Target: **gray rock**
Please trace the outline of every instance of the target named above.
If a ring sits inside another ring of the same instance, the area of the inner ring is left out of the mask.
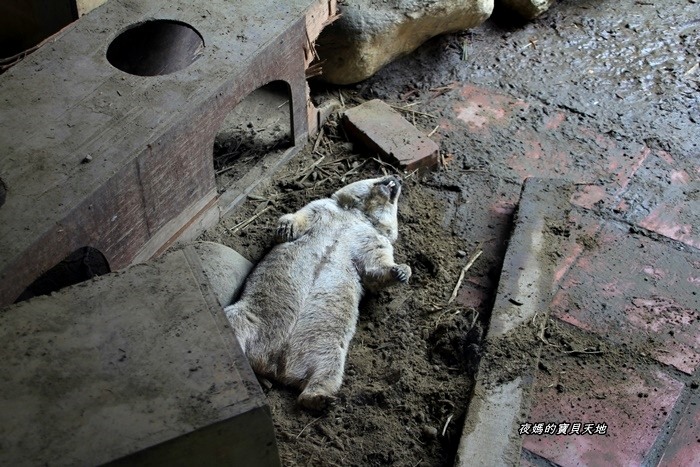
[[[433,439],[437,438],[438,432],[437,428],[434,427],[434,426],[426,425],[422,427],[422,435],[427,439]]]
[[[442,34],[460,31],[479,25],[489,17],[493,9],[493,0],[348,0],[340,5],[341,16],[337,21],[323,30],[316,44],[323,68],[323,79],[336,84],[349,84],[361,81],[371,76],[386,64],[403,55],[410,53],[430,38]]]
[[[234,250],[218,243],[210,242],[199,242],[191,244],[200,258],[204,274],[221,306],[228,306],[240,291],[247,276],[254,265]]]
[[[504,9],[511,10],[527,20],[533,19],[549,9],[549,7],[553,4],[555,0],[496,0],[496,9]]]

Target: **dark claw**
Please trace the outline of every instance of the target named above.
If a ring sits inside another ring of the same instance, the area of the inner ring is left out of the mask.
[[[278,226],[276,235],[278,240],[282,242],[290,241],[294,239],[294,234],[293,223],[289,221],[284,221]]]
[[[393,266],[395,267],[392,267],[392,273],[396,280],[404,284],[408,282],[408,278],[406,272],[402,269],[397,266]]]

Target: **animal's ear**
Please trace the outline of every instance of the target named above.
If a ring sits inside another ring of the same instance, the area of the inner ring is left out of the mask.
[[[339,190],[341,191],[334,193],[333,197],[340,206],[344,208],[349,208],[355,206],[359,202],[359,198],[355,196],[350,193],[343,190]]]

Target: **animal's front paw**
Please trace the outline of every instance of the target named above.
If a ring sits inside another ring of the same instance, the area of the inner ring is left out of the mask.
[[[281,217],[279,221],[275,237],[277,242],[280,243],[296,240],[296,233],[294,217],[288,214]]]
[[[412,274],[411,268],[406,264],[399,264],[401,265],[396,265],[392,267],[391,271],[392,275],[395,279],[397,281],[401,283],[406,284],[410,278]]]

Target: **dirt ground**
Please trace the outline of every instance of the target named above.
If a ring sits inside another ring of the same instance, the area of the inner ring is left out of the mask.
[[[596,0],[563,0],[535,21],[519,26],[498,17],[471,31],[433,39],[415,53],[392,64],[371,79],[354,86],[337,88],[314,85],[314,99],[341,98],[346,107],[377,97],[401,109],[408,119],[439,142],[446,165],[428,173],[403,174],[406,182],[399,209],[400,236],[396,246],[397,262],[407,262],[415,272],[408,286],[366,297],[362,305],[358,329],[349,351],[345,380],[335,407],[320,415],[296,409],[294,392],[280,387],[266,388],[284,465],[383,465],[434,466],[452,465],[480,353],[480,341],[487,323],[511,226],[511,217],[525,176],[558,176],[558,168],[536,163],[525,167],[513,157],[528,151],[518,134],[537,134],[535,122],[547,121],[556,112],[566,113],[559,132],[540,149],[567,147],[571,149],[562,171],[579,182],[596,183],[606,190],[615,188],[614,174],[601,170],[599,139],[580,133],[583,126],[596,135],[606,135],[627,152],[643,146],[675,153],[679,164],[693,174],[697,165],[700,114],[698,70],[700,13],[694,0],[661,6],[659,2]],[[327,196],[346,183],[394,170],[349,144],[336,119],[330,119],[318,144],[312,140],[270,185],[255,192],[243,207],[202,238],[226,244],[255,262],[269,248],[276,219],[314,199]],[[501,104],[518,117],[513,125],[493,127],[477,136],[458,124],[456,103],[474,98],[471,85],[489,89],[505,97]],[[461,269],[478,249],[484,252],[469,270],[469,294],[461,294],[457,304],[446,305]],[[552,329],[552,340],[564,335],[566,342],[577,342],[586,336],[570,336],[570,329]],[[647,195],[653,198],[661,192],[664,180],[650,181]],[[582,340],[582,348],[596,347]]]
[[[447,208],[420,179],[418,174],[406,177],[399,210],[400,236],[395,253],[397,262],[408,262],[414,271],[409,286],[398,286],[374,295],[367,295],[363,301],[358,329],[349,351],[345,380],[335,407],[323,414],[308,413],[295,407],[296,392],[282,388],[268,388],[267,394],[273,414],[283,465],[417,465],[422,458],[429,465],[449,464],[456,448],[475,366],[474,344],[480,340],[481,330],[476,310],[447,304],[468,251],[475,246],[443,229],[440,214]],[[203,238],[229,245],[255,262],[271,247],[271,234],[280,215],[297,210],[311,200],[327,196],[342,186],[357,180],[394,172],[393,168],[354,150],[346,141],[335,120],[328,123],[315,154],[312,142],[280,174],[272,185],[255,193],[237,214],[223,221],[214,232],[210,232]],[[237,225],[259,214],[247,227],[236,230]]]

